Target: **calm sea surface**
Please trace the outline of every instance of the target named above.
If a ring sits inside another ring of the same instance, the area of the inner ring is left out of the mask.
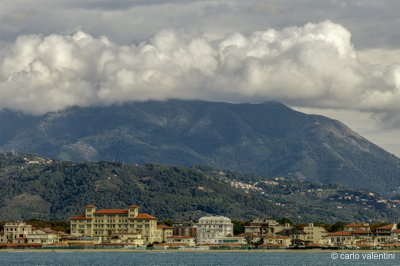
[[[64,252],[0,252],[0,266],[13,265],[110,265],[114,266],[125,265],[203,265],[325,265],[400,265],[400,253],[389,253],[395,254],[396,258],[392,259],[374,258],[376,259],[367,258],[362,256],[363,252],[356,253],[351,256],[352,252],[346,253],[350,256],[334,259],[331,258],[331,253],[293,253],[287,252],[245,253],[225,252],[221,253],[213,252],[208,253],[154,252]],[[335,254],[340,255],[341,253]]]

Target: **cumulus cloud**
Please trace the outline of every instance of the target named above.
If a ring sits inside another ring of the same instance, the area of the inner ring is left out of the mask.
[[[81,106],[105,105],[130,101],[161,100],[172,98],[189,99],[219,100],[235,102],[258,102],[266,100],[278,100],[298,106],[363,110],[397,110],[400,97],[400,65],[393,64],[380,71],[359,60],[357,53],[351,42],[351,33],[340,25],[327,21],[315,24],[309,23],[301,27],[291,27],[280,30],[269,29],[248,34],[234,33],[219,39],[209,40],[205,35],[189,33],[181,30],[164,30],[154,35],[151,39],[136,45],[117,45],[104,36],[95,37],[80,31],[73,35],[27,35],[19,37],[15,42],[0,52],[0,108],[9,108],[38,114],[61,110],[74,105]]]

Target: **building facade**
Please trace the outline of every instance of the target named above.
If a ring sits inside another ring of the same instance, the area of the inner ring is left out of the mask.
[[[204,216],[206,217],[201,217],[196,225],[197,229],[197,244],[205,244],[210,243],[216,239],[220,238],[224,238],[229,236],[232,237],[233,235],[233,225],[230,219],[226,217],[222,216]]]
[[[106,209],[98,210],[94,205],[89,205],[85,207],[85,214],[75,216],[70,218],[71,224],[71,234],[79,236],[98,237],[102,239],[102,241],[107,241],[111,239],[111,236],[117,233],[140,233],[145,244],[163,241],[163,230],[156,227],[158,218],[145,213],[139,213],[139,207],[135,205],[128,206],[128,209]]]
[[[322,241],[324,237],[327,233],[324,227],[315,226],[313,225],[315,224],[311,223],[309,224],[303,228],[303,231],[307,234],[305,240],[311,243],[322,243]]]
[[[177,222],[173,223],[173,235],[180,236],[189,236],[196,237],[197,232],[196,223],[192,221],[184,221],[180,222]]]
[[[4,225],[4,231],[0,239],[1,243],[17,243],[21,240],[26,238],[27,235],[32,233],[33,230],[31,225],[29,225],[24,222],[9,222]]]

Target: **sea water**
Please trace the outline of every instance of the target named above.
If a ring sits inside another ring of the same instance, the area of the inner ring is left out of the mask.
[[[336,265],[400,265],[400,253],[388,253],[396,257],[380,256],[376,256],[383,253],[375,253],[375,256],[366,257],[367,252],[351,252],[341,253],[319,252],[315,253],[311,252],[207,252],[102,252],[50,251],[46,252],[26,252],[22,251],[10,252],[0,252],[0,266],[15,265],[27,265],[31,266],[38,265],[107,265],[115,266],[126,265],[149,265],[153,266],[162,265],[180,266],[193,265],[300,265],[321,265],[325,266]]]

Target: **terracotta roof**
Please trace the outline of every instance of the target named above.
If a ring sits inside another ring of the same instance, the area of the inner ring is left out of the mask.
[[[392,230],[392,232],[399,233],[400,233],[400,229],[396,229]]]
[[[97,208],[93,205],[88,205],[84,208]]]
[[[159,228],[166,229],[172,229],[172,227],[165,225],[161,224],[156,226]]]
[[[139,206],[135,205],[132,205],[128,206],[128,208],[139,208]]]
[[[101,210],[94,212],[94,214],[127,214],[128,212],[128,210],[122,209],[105,209]]]
[[[75,216],[68,219],[73,220],[90,220],[88,217],[87,219],[85,214],[80,214],[82,215]]]
[[[370,234],[373,232],[366,230],[361,229],[357,229],[351,232],[354,232],[352,233],[359,234]]]
[[[388,229],[392,229],[394,225],[395,224],[391,224],[387,225],[376,228],[377,230],[382,229],[383,230]]]
[[[352,234],[352,232],[340,231],[336,232],[326,234],[329,236],[351,236]]]
[[[344,226],[345,227],[369,227],[369,224],[359,223],[353,223],[349,224]]]
[[[148,219],[153,220],[157,220],[159,219],[155,217],[145,213],[139,213],[136,217],[132,218],[129,219]]]

